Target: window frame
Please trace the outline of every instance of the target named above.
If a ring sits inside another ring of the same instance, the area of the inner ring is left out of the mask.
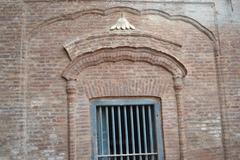
[[[97,139],[97,106],[112,105],[116,106],[119,105],[154,105],[154,109],[155,125],[156,129],[155,131],[157,142],[157,148],[158,160],[163,160],[165,159],[164,148],[163,126],[162,121],[160,100],[158,100],[151,98],[125,98],[127,99],[121,98],[103,98],[99,99],[95,99],[90,101],[91,105],[91,121],[92,141],[92,160],[98,160],[97,156],[98,152]]]

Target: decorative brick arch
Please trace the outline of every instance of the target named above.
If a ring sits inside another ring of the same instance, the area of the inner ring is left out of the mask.
[[[94,66],[106,62],[114,62],[123,60],[138,61],[144,61],[154,65],[162,66],[169,71],[176,77],[177,76],[186,77],[187,71],[183,64],[173,55],[181,54],[181,45],[167,40],[156,37],[151,34],[147,33],[134,32],[130,33],[129,32],[113,33],[106,32],[106,33],[97,34],[94,36],[83,36],[82,38],[78,37],[66,43],[64,47],[72,61],[66,68],[62,74],[65,79],[78,79],[77,77],[80,71],[90,66]],[[110,49],[118,50],[118,52],[108,54],[100,52],[103,50],[112,50]],[[127,54],[123,52],[125,50],[131,50],[131,54]],[[139,52],[133,51],[134,49]]]
[[[105,33],[94,36],[89,36],[81,38],[77,38],[65,44],[64,46],[71,60],[70,64],[65,69],[62,75],[67,81],[67,89],[69,113],[68,112],[69,120],[69,160],[76,160],[76,144],[74,136],[75,132],[74,115],[74,110],[78,105],[78,91],[77,80],[82,77],[78,75],[85,69],[92,66],[96,66],[102,63],[128,60],[134,62],[146,62],[150,64],[164,68],[173,75],[174,85],[178,119],[179,150],[179,159],[182,160],[183,158],[185,139],[182,128],[183,128],[182,117],[183,107],[181,97],[181,93],[183,86],[183,79],[187,74],[187,70],[185,67],[174,55],[181,54],[181,45],[177,44],[177,43],[162,39],[149,34],[127,33],[121,32],[123,33]]]
[[[140,48],[138,47],[145,48],[143,47],[163,52],[163,53],[167,53],[171,52],[172,55],[181,54],[181,49],[182,45],[175,42],[164,39],[158,36],[154,36],[154,34],[140,31],[123,32],[113,31],[115,32],[110,31],[110,32],[97,33],[93,33],[90,35],[84,35],[80,37],[76,37],[76,38],[69,41],[64,44],[64,47],[68,54],[71,60],[86,53],[93,52],[100,49],[105,48],[115,48],[119,47],[130,46],[134,48]]]
[[[146,62],[153,65],[160,66],[164,68],[170,72],[174,77],[185,77],[187,73],[187,71],[183,64],[181,64],[178,60],[171,56],[162,52],[149,48],[145,48],[141,47],[137,48],[129,47],[117,47],[115,48],[104,48],[94,51],[94,53],[87,53],[83,56],[79,56],[72,61],[65,70],[63,74],[63,77],[68,80],[75,79],[77,80],[81,71],[91,66],[95,66],[102,63],[109,62],[115,62],[125,60],[142,62]],[[109,50],[113,51],[109,54]]]

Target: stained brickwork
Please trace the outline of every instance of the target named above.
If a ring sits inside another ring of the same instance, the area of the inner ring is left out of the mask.
[[[240,160],[240,154],[240,102],[240,55],[240,13],[238,0],[203,0],[169,1],[163,0],[131,1],[78,1],[2,0],[0,4],[0,79],[1,83],[0,104],[0,160],[15,160],[19,159],[34,160],[56,159],[57,160],[75,159],[88,160],[92,157],[90,100],[95,98],[148,97],[160,99],[162,108],[165,160]],[[125,30],[110,31],[110,27],[115,23],[123,12],[126,19],[137,28],[134,30]]]
[[[0,54],[0,88],[1,92],[0,97],[0,146],[0,159],[24,159],[24,150],[22,146],[24,145],[24,128],[25,123],[24,114],[25,112],[23,90],[22,60],[21,59],[22,53],[21,49],[23,18],[22,14],[23,10],[22,5],[18,3],[12,4],[4,3],[0,2]]]

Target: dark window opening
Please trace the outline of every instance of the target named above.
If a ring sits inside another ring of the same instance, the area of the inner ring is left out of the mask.
[[[163,160],[162,145],[162,137],[161,130],[158,129],[162,126],[156,126],[160,124],[159,111],[157,105],[153,103],[140,103],[137,101],[135,101],[139,103],[128,103],[124,104],[123,102],[118,104],[110,102],[106,103],[97,103],[94,105],[95,109],[96,123],[96,138],[97,142],[95,146],[96,148],[96,152],[94,156],[96,160]],[[160,137],[156,136],[160,135]]]

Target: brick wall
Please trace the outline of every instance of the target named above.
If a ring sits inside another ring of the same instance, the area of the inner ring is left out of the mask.
[[[23,147],[25,135],[24,134],[25,123],[24,114],[25,110],[24,105],[22,65],[22,53],[21,48],[23,21],[23,17],[22,13],[23,11],[21,3],[8,3],[0,2],[0,67],[0,91],[1,89],[0,99],[0,159],[24,159],[24,151]]]
[[[185,159],[204,160],[240,160],[239,131],[240,112],[239,101],[240,89],[239,72],[240,14],[238,10],[240,3],[236,0],[232,0],[233,12],[229,1],[194,0],[185,2],[173,1],[127,1],[123,2],[85,1],[72,2],[58,1],[45,2],[37,0],[13,1],[0,1],[0,54],[1,77],[0,112],[0,144],[0,159],[6,160],[19,159],[55,159],[59,160],[68,158],[87,159],[91,158],[91,131],[89,105],[89,100],[93,98],[106,97],[156,97],[161,98],[165,151],[166,160],[179,160],[181,154]],[[136,53],[148,52],[157,56],[165,54],[180,62],[187,70],[187,75],[183,80],[184,86],[179,103],[173,73],[166,68],[167,63],[136,59]],[[100,63],[92,63],[86,67],[82,67],[80,61],[89,55],[113,55],[128,47],[133,48],[125,50],[122,59],[114,61],[114,57],[110,57],[111,60]],[[110,31],[109,29],[120,16],[120,12],[124,12],[125,17],[136,27],[136,31]],[[78,79],[76,85],[76,91],[66,93],[66,80],[62,76],[63,70],[68,71],[69,66],[73,65],[72,71],[65,75],[65,78],[73,76]],[[124,38],[118,36],[123,33],[129,36]],[[68,102],[75,98],[74,105]],[[179,138],[183,144],[179,146]],[[178,111],[178,105],[182,107]],[[128,55],[133,57],[128,59]]]
[[[227,159],[240,159],[240,155],[239,151],[240,143],[239,132],[240,134],[239,125],[240,101],[239,96],[240,98],[239,90],[240,86],[239,69],[240,65],[239,60],[240,60],[239,53],[239,49],[240,39],[239,35],[240,31],[239,29],[240,19],[240,13],[238,9],[240,5],[239,1],[234,0],[232,1],[233,7],[233,11],[232,12],[228,10],[224,9],[220,10],[219,21],[219,31],[221,50],[221,57],[220,55],[223,80],[222,78],[223,83],[222,85],[224,93],[223,98],[224,103],[223,114],[223,123],[225,134],[226,156]]]

